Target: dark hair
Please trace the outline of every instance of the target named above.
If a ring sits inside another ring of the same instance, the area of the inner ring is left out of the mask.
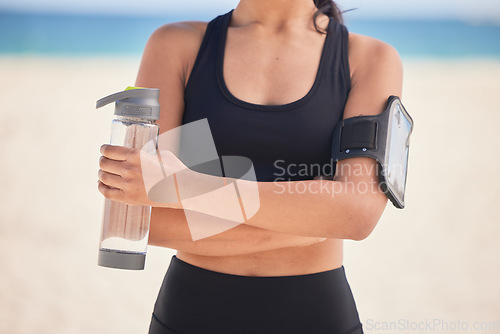
[[[313,16],[314,27],[317,31],[321,33],[326,33],[320,30],[319,29],[316,23],[316,20],[320,13],[322,13],[332,18],[339,23],[343,24],[343,19],[341,11],[335,2],[331,0],[313,0],[315,5],[318,9]]]

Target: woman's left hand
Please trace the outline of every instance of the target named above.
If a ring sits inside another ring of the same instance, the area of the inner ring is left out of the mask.
[[[98,183],[98,189],[106,198],[132,205],[138,205],[158,207],[178,208],[182,208],[181,203],[160,203],[152,201],[148,197],[144,181],[144,173],[147,173],[148,166],[143,166],[145,170],[141,167],[141,150],[119,146],[107,145],[101,145],[100,152],[102,155],[99,160]],[[158,165],[159,161],[157,158],[150,163]],[[143,155],[142,164],[146,163]]]

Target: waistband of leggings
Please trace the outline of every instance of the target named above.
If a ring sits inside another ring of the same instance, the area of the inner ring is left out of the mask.
[[[346,281],[345,270],[344,266],[329,270],[315,273],[297,275],[281,276],[253,276],[237,275],[219,272],[199,267],[182,260],[173,255],[170,264],[170,269],[177,272],[184,273],[188,275],[193,275],[209,279],[214,278],[221,280],[245,282],[255,282],[285,284],[285,283],[302,284],[300,283],[309,284],[319,283],[323,281],[330,282],[333,280],[339,280]]]

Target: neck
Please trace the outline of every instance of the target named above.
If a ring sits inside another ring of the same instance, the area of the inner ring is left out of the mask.
[[[234,25],[239,26],[254,23],[273,30],[281,30],[290,27],[305,26],[310,27],[312,24],[312,18],[317,9],[312,0],[241,0],[233,12],[232,19]],[[327,16],[321,13],[318,17],[318,23],[323,21]]]

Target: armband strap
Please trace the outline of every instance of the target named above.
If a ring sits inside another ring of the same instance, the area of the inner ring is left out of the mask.
[[[409,146],[409,139],[413,126],[413,121],[397,96],[389,96],[385,110],[376,115],[364,115],[347,118],[340,121],[335,128],[332,139],[331,157],[336,162],[353,157],[367,157],[375,159],[380,167],[378,172],[380,188],[397,208],[404,208],[404,197],[406,182]]]
[[[362,148],[373,149],[376,147],[376,137],[377,123],[372,121],[364,120],[357,120],[353,121],[345,121],[342,128],[341,133],[340,148],[342,152],[348,149]]]

